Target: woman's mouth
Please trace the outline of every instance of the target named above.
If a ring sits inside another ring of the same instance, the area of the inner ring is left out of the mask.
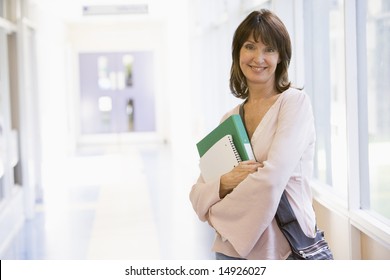
[[[260,72],[266,69],[266,67],[262,67],[254,66],[249,65],[250,68],[255,72]]]

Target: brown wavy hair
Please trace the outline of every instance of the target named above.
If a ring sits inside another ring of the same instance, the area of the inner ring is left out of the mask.
[[[290,37],[286,28],[282,21],[272,12],[265,9],[258,11],[254,11],[249,14],[237,28],[234,34],[232,45],[232,62],[230,80],[230,90],[234,96],[244,99],[248,97],[248,88],[246,78],[240,68],[240,51],[243,45],[252,34],[256,42],[260,42],[277,50],[279,54],[280,61],[277,66],[275,73],[275,88],[280,94],[291,86],[288,76],[288,69],[291,59],[292,54]]]

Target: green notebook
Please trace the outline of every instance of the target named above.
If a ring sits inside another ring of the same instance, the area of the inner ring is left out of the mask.
[[[251,146],[250,142],[240,115],[236,114],[232,115],[220,124],[200,141],[196,144],[200,158],[217,142],[222,138],[227,135],[232,135],[234,144],[240,156],[243,161],[255,159]]]

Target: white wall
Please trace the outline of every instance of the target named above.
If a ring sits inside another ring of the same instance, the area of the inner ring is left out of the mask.
[[[34,21],[37,28],[37,53],[38,89],[40,97],[40,114],[42,138],[42,154],[44,162],[55,158],[60,159],[66,156],[67,151],[69,130],[67,126],[66,96],[67,92],[66,63],[66,26],[55,14],[51,14],[41,9],[37,9]]]

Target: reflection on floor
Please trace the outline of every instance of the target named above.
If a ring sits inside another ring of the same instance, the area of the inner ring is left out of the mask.
[[[210,259],[214,257],[210,250],[213,234],[207,225],[198,221],[191,207],[188,197],[189,190],[197,175],[197,163],[193,161],[182,161],[166,145],[145,145],[139,146],[114,147],[109,150],[100,148],[84,149],[79,156],[44,166],[44,198],[42,203],[37,204],[35,218],[26,221],[23,227],[0,259]]]

